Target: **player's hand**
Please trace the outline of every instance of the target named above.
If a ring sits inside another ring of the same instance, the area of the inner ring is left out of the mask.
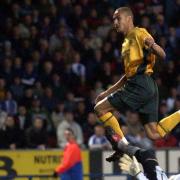
[[[155,42],[153,38],[149,37],[148,37],[144,39],[144,44],[149,48],[151,48]]]
[[[96,104],[103,99],[108,95],[106,91],[105,91],[101,93],[100,93],[95,100],[95,104]]]
[[[58,177],[58,174],[55,170],[53,173],[53,177],[56,178]]]
[[[133,158],[131,158],[126,154],[125,153],[121,159],[120,157],[120,160],[119,165],[121,170],[133,176],[137,176],[137,173],[138,175],[141,171],[139,164],[136,158],[135,157],[134,155]]]

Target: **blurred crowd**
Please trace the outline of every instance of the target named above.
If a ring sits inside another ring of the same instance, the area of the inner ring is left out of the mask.
[[[180,18],[180,0],[62,0],[41,0],[37,1],[29,0],[2,0],[0,3],[0,148],[14,149],[19,148],[37,148],[41,149],[58,147],[63,148],[66,143],[63,134],[64,130],[71,126],[76,136],[77,140],[82,148],[99,149],[107,149],[111,148],[104,135],[104,128],[97,123],[97,119],[93,111],[94,101],[97,95],[116,82],[123,75],[123,69],[120,51],[123,37],[115,32],[112,27],[112,16],[115,9],[121,6],[130,6],[134,13],[135,21],[135,25],[146,28],[152,35],[158,44],[163,47],[167,55],[165,60],[156,62],[154,77],[158,85],[160,98],[159,107],[159,119],[165,117],[180,108]],[[118,119],[128,140],[134,144],[144,148],[159,147],[171,147],[180,146],[180,127],[176,128],[171,135],[164,140],[153,142],[148,139],[139,121],[138,113],[128,110],[125,112],[115,112]]]

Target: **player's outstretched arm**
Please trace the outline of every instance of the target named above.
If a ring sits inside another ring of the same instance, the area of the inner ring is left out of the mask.
[[[146,46],[147,46],[150,51],[151,51],[157,56],[161,59],[165,59],[166,55],[165,51],[157,44],[155,42],[153,38],[149,37],[148,37],[144,39],[144,42]]]
[[[123,75],[120,80],[116,82],[116,83],[106,90],[106,91],[108,95],[116,91],[122,87],[125,83],[127,79],[126,76],[127,75]]]
[[[95,102],[96,105],[98,102],[106,97],[112,93],[116,91],[122,87],[125,83],[127,79],[125,75],[123,75],[120,80],[113,85],[105,91],[99,94],[96,99]]]

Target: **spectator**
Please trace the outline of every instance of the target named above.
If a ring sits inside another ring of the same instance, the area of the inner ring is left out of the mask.
[[[53,127],[52,126],[52,122],[50,118],[50,113],[43,107],[42,107],[40,98],[39,97],[35,95],[34,97],[33,95],[32,104],[32,105],[30,109],[29,110],[29,114],[32,121],[37,117],[39,117],[45,121],[44,124],[48,131],[48,132],[52,131]]]
[[[31,88],[27,88],[24,93],[23,99],[22,97],[21,100],[20,99],[19,104],[21,104],[25,105],[26,108],[30,108],[31,106],[31,102],[33,98],[33,89]]]
[[[11,42],[7,40],[7,41],[4,42],[4,56],[7,57],[11,57],[15,55],[15,52],[13,51]],[[12,60],[10,63],[6,64],[6,66],[7,70],[11,70],[12,68]]]
[[[174,27],[170,27],[169,30],[169,38],[168,39],[171,47],[175,49],[173,50],[176,50],[178,41],[177,42],[176,29]]]
[[[170,148],[178,146],[177,145],[177,139],[171,134],[169,135],[167,135],[169,136],[165,139],[156,140],[155,143],[155,147],[158,148],[172,147]]]
[[[90,48],[95,50],[96,49],[100,49],[102,46],[102,40],[95,32],[91,31],[90,36],[89,46]]]
[[[44,127],[44,123],[43,119],[39,117],[35,117],[35,120],[34,118],[32,126],[28,129],[27,128],[26,134],[26,138],[27,146],[28,148],[32,148],[44,150],[47,146],[47,134],[48,136],[46,129]]]
[[[38,44],[37,40],[39,33],[39,31],[36,25],[32,25],[30,28],[30,40],[32,44],[31,43],[32,47],[38,48]],[[35,49],[36,55],[38,55],[38,59],[37,59],[36,58],[36,62],[37,64],[37,60],[39,60],[40,59],[40,55],[39,51],[36,51]],[[32,53],[32,57],[34,61],[35,60],[33,56],[34,56],[34,52],[33,54],[34,50]]]
[[[128,142],[132,143],[132,144],[140,147],[147,148],[152,147],[152,143],[146,136],[143,130],[143,128],[141,124],[140,123],[140,118],[138,114],[136,112],[128,111],[126,115],[127,119],[126,118],[126,123],[128,127],[126,134],[126,139],[127,137]]]
[[[162,119],[168,116],[169,112],[168,114],[169,111],[168,110],[167,104],[164,100],[160,105],[159,110],[159,119]]]
[[[174,104],[174,108],[173,108],[172,112],[174,112],[180,109],[180,95],[178,95],[175,100]]]
[[[6,79],[6,83],[9,85],[12,81],[12,74],[13,76],[12,71],[12,59],[10,58],[5,58],[3,62],[3,66],[1,70],[1,72],[2,76]]]
[[[67,63],[66,60],[64,53],[65,52],[60,51],[56,51],[54,54],[53,58],[54,70],[55,72],[61,75],[64,73],[65,69],[65,63]]]
[[[44,94],[44,90],[42,86],[42,83],[40,81],[36,81],[36,83],[35,83],[33,91],[34,95],[36,95],[38,97],[42,98],[43,94]]]
[[[61,180],[71,180],[75,179],[78,180],[82,180],[83,178],[82,160],[81,155],[81,151],[75,139],[75,135],[72,129],[69,128],[64,131],[64,138],[66,139],[67,143],[64,150],[63,159],[61,163],[56,167],[54,174],[55,177],[59,176],[57,175],[59,174],[61,178]]]
[[[6,111],[4,111],[0,106],[0,131],[4,126],[4,124],[6,119],[8,115]]]
[[[18,125],[20,129],[24,131],[25,130],[31,126],[32,124],[31,120],[28,114],[26,107],[23,105],[22,105],[18,107],[18,111],[17,115]]]
[[[168,27],[166,23],[163,15],[162,14],[158,14],[160,15],[157,15],[156,19],[157,21],[155,25],[155,30],[156,28],[157,35],[162,36],[169,34],[168,33]]]
[[[84,137],[84,141],[87,146],[88,142],[89,139],[94,133],[95,126],[97,125],[97,119],[96,115],[92,112],[90,112],[89,114],[88,112],[87,119],[84,123],[83,127]]]
[[[38,72],[38,69],[40,65],[40,52],[38,50],[35,50],[32,52],[31,58],[32,58],[32,63],[33,63],[33,65],[36,72]],[[34,44],[34,46],[38,46],[36,44]],[[36,37],[37,38],[37,37]],[[35,43],[35,42],[34,43]]]
[[[73,111],[75,110],[75,105],[76,107],[75,102],[75,98],[73,93],[71,92],[67,92],[66,94],[65,107],[66,110]]]
[[[102,82],[104,86],[105,87],[106,87],[111,84],[111,79],[112,73],[111,64],[109,62],[105,62],[103,65],[103,72],[102,70],[103,76],[100,76]]]
[[[81,127],[74,121],[74,116],[72,112],[68,111],[66,111],[65,114],[65,119],[58,125],[57,130],[57,134],[58,146],[62,148],[64,148],[67,142],[65,138],[64,140],[63,133],[66,130],[64,129],[70,128],[72,129],[76,138],[78,144],[82,147],[84,146],[83,143],[83,136]]]
[[[7,113],[11,115],[15,115],[17,112],[17,102],[13,99],[12,95],[13,94],[9,91],[6,92],[6,97],[4,101],[3,101],[1,105],[2,109],[6,111]]]
[[[15,76],[22,77],[23,69],[22,65],[22,61],[21,57],[18,57],[18,56],[14,58],[14,60],[13,64],[14,62],[13,67],[13,73]]]
[[[102,23],[97,29],[98,36],[102,37],[100,38],[105,38],[110,30],[111,28],[110,24],[110,20],[109,17],[105,16],[102,18]]]
[[[156,82],[158,86],[158,88],[161,93],[160,92],[159,97],[160,101],[165,99],[168,95],[168,89],[166,85],[162,82],[162,78],[158,77],[156,78]]]
[[[52,30],[51,27],[52,29],[51,24],[51,20],[49,16],[45,16],[42,23],[42,27],[41,32],[40,32],[42,37],[44,38],[48,38],[50,35]]]
[[[86,120],[87,114],[85,102],[81,101],[77,102],[77,107],[75,113],[74,111],[75,121],[80,124],[78,125],[82,125],[80,126],[82,127]]]
[[[25,68],[25,70],[22,76],[22,82],[25,86],[30,87],[34,85],[37,78],[37,76],[34,70],[34,67],[32,62],[27,62]]]
[[[48,53],[49,48],[49,44],[47,39],[41,38],[39,42],[39,46],[40,58],[42,60],[46,60],[49,56],[49,51]]]
[[[31,56],[32,51],[32,47],[30,43],[30,40],[28,38],[24,38],[19,42],[21,42],[20,46],[23,50],[24,51],[20,51],[19,54],[22,58],[22,59],[26,61],[27,59],[28,61]]]
[[[52,34],[51,38],[50,36],[49,47],[49,51],[51,54],[56,51],[60,49],[62,45],[62,41],[64,37],[65,39],[65,34],[66,30],[65,27],[59,27],[59,28],[55,34]]]
[[[146,149],[153,149],[153,144],[152,140],[151,140],[147,137],[145,132],[144,129],[140,129],[142,130],[139,132],[139,142],[136,144],[140,147]]]
[[[90,11],[90,14],[87,20],[88,24],[88,26],[92,29],[96,29],[101,23],[100,19],[98,18],[98,14],[96,9],[94,8],[93,7]]]
[[[103,127],[104,126],[99,125],[96,125],[94,129],[94,135],[91,136],[89,140],[88,145],[91,150],[97,150],[99,149],[104,150],[111,149],[111,146],[109,142],[105,136],[105,131]]]
[[[174,87],[173,86],[170,90],[170,96],[167,98],[167,102],[168,112],[171,112],[173,110],[175,102],[177,95],[177,89]]]
[[[5,85],[6,87],[6,80],[4,78],[0,78],[0,101],[4,100],[5,98],[6,90]]]
[[[23,97],[24,87],[21,83],[21,80],[19,76],[15,76],[17,77],[14,77],[14,80],[11,86],[10,85],[10,89],[15,99],[18,101]]]
[[[52,75],[52,87],[55,97],[58,97],[59,100],[64,100],[65,98],[66,90],[67,90],[66,86],[62,81],[62,77],[60,76],[56,73]]]
[[[1,131],[0,134],[1,134],[0,139],[0,147],[4,149],[9,149],[13,150],[18,148],[22,148],[24,144],[24,136],[22,131],[18,128],[16,124],[15,119],[13,116],[8,115],[6,118],[3,129],[0,130]]]
[[[51,115],[51,117],[53,124],[55,128],[56,129],[60,123],[64,120],[65,116],[64,118],[64,107],[65,109],[64,103],[59,102],[58,104],[57,102],[57,104]]]
[[[72,64],[74,57],[74,49],[69,39],[68,40],[67,38],[63,40],[62,44],[62,48],[63,52],[62,50],[63,54],[62,52],[64,58],[64,62],[67,64]]]
[[[83,83],[85,82],[86,70],[85,66],[79,61],[81,61],[80,56],[80,54],[79,53],[75,53],[74,58],[74,63],[72,65],[72,72],[79,77],[80,82]]]
[[[51,87],[46,87],[44,91],[44,94],[42,98],[42,106],[47,110],[50,112],[52,112],[52,110],[56,107],[57,101],[58,100],[54,97],[53,92]]]
[[[42,72],[40,76],[40,80],[42,83],[42,85],[49,86],[47,85],[51,85],[51,77],[53,73],[53,66],[52,62],[48,61],[46,61],[45,63],[44,61],[43,68]]]
[[[96,96],[97,95],[104,91],[103,86],[102,88],[103,85],[101,81],[97,81],[95,84],[95,88],[94,88],[96,92]]]
[[[138,114],[138,113],[132,111],[128,111],[127,113],[126,111],[126,118],[127,116],[126,121],[126,123],[128,127],[129,131],[129,134],[133,135],[131,136],[136,136],[141,129],[142,129],[142,125],[140,123],[140,118]]]

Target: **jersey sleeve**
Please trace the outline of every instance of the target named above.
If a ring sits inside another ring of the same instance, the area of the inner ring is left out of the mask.
[[[157,180],[168,180],[167,176],[166,175],[163,170],[162,170],[160,166],[156,166],[154,170],[154,172],[150,173],[148,171],[147,177],[148,175],[148,179],[143,172],[141,172],[135,177],[139,180],[149,180],[154,179],[154,175],[152,177],[152,174],[154,174],[154,173],[155,171]]]
[[[146,38],[153,38],[148,32],[146,29],[142,28],[141,27],[138,31],[137,36],[138,36],[138,40],[139,40],[142,47],[145,47],[146,50],[148,48],[145,44],[144,42]]]

